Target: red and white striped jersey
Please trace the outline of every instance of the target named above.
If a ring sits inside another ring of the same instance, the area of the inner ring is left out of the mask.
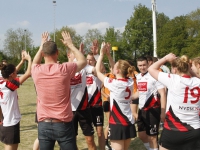
[[[102,82],[95,76],[91,73],[87,73],[86,75],[87,81],[86,83],[88,91],[89,103],[89,104],[91,107],[98,106],[102,106],[101,92],[101,88]],[[90,68],[94,68],[93,66],[87,65],[86,67]]]
[[[158,89],[162,89],[165,86],[156,80],[147,72],[146,74],[141,74],[140,72],[137,76],[136,74],[137,82],[137,83],[139,94],[139,109],[145,109],[147,110],[152,107],[160,107],[160,99],[158,93]]]
[[[8,81],[0,80],[0,104],[2,111],[4,119],[3,120],[3,126],[11,126],[15,125],[20,121],[21,117],[21,116],[18,103],[18,99],[17,90],[15,89],[19,88],[20,84],[19,82],[19,78],[17,78],[11,81]]]
[[[199,114],[200,98],[200,79],[195,77],[191,77],[187,75],[183,76],[180,76],[175,74],[171,74],[160,72],[158,78],[158,80],[162,83],[168,88],[167,101],[166,117],[164,123],[164,128],[169,129],[167,130],[182,131],[187,131],[200,128]]]
[[[110,114],[109,123],[112,124],[120,124],[126,126],[134,123],[134,121],[131,110],[130,105],[131,97],[133,90],[133,81],[131,78],[123,79],[114,79],[106,77],[104,80],[104,86],[110,90]]]

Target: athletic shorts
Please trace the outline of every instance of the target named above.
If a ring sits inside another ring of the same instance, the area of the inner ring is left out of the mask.
[[[133,124],[126,126],[125,126],[118,124],[109,124],[108,138],[111,140],[125,140],[127,139],[136,137],[136,132],[135,125]]]
[[[110,102],[108,101],[104,101],[103,104],[103,111],[105,112],[109,112],[110,110]]]
[[[103,107],[90,107],[91,112],[92,116],[92,120],[95,127],[99,126],[103,126],[104,124],[104,120]]]
[[[20,143],[20,123],[17,123],[16,125],[5,127],[2,125],[0,125],[0,141],[5,144],[16,144]]]
[[[92,123],[92,118],[91,113],[89,108],[88,108],[84,110],[81,110],[73,111],[74,116],[73,117],[73,122],[76,136],[77,134],[78,136],[78,122],[80,126],[84,135],[87,136],[92,136],[94,133],[94,129]]]
[[[195,129],[187,132],[183,132],[175,131],[168,130],[164,128],[161,135],[159,143],[161,146],[167,149],[174,150],[200,150],[200,129]]]
[[[137,123],[138,128],[138,132],[145,131],[146,131],[146,134],[150,136],[158,135],[159,133],[160,116],[161,112],[161,108],[159,107],[157,108],[151,108],[148,110],[139,109],[138,114],[138,119],[136,123]]]

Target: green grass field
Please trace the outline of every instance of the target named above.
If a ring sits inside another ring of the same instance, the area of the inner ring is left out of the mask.
[[[36,94],[32,78],[29,78],[28,80],[24,82],[18,90],[19,102],[20,109],[22,116],[20,124],[20,137],[21,142],[19,145],[18,150],[31,150],[35,139],[36,139],[37,135],[37,126],[35,122],[36,101]],[[87,146],[85,140],[83,135],[82,137],[82,132],[79,128],[79,134],[77,138],[77,143],[79,150],[87,150]],[[130,150],[145,150],[145,149],[141,141],[137,138],[134,139],[133,138],[129,149]],[[4,146],[1,142],[0,144],[0,150],[4,150]],[[59,147],[57,143],[56,142],[55,150],[59,150]],[[95,135],[95,140],[97,145],[97,139]],[[107,122],[104,123],[107,124]]]

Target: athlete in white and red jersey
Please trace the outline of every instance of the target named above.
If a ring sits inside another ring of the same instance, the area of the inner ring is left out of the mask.
[[[0,106],[2,110],[3,118],[3,124],[0,125],[0,140],[3,144],[4,142],[5,149],[10,149],[17,150],[18,146],[18,143],[20,143],[20,125],[21,115],[19,110],[18,99],[17,90],[22,83],[31,75],[31,58],[29,54],[25,51],[22,51],[22,59],[20,63],[16,67],[12,64],[9,64],[0,66],[3,79],[0,80]],[[28,60],[28,65],[27,70],[23,76],[17,77],[17,72],[23,64],[24,60]]]
[[[114,149],[123,150],[127,150],[129,146],[131,139],[135,137],[136,133],[134,124],[134,120],[132,114],[130,106],[131,97],[133,89],[133,80],[129,78],[127,78],[128,74],[133,74],[131,73],[135,70],[133,68],[127,61],[123,60],[119,60],[114,66],[113,73],[115,74],[116,78],[117,79],[111,79],[105,76],[100,70],[102,60],[105,53],[106,53],[108,57],[110,55],[109,50],[106,43],[102,43],[102,47],[101,49],[99,58],[97,62],[96,69],[98,78],[103,82],[104,82],[104,86],[108,88],[110,91],[110,104],[111,110],[110,108],[111,114],[110,112],[109,127],[110,132],[109,136],[111,143],[112,148]]]
[[[92,72],[92,68],[86,67],[80,71],[76,73],[74,77],[72,77],[70,81],[71,95],[71,102],[72,110],[74,115],[73,118],[73,122],[75,130],[76,135],[78,135],[78,122],[79,124],[85,137],[88,147],[89,150],[95,150],[96,148],[95,141],[94,143],[94,138],[93,133],[94,135],[94,129],[92,125],[92,119],[91,112],[89,108],[88,97],[88,93],[86,83],[86,73],[90,73]],[[68,57],[69,62],[71,62],[76,61],[76,60],[73,53],[69,51],[67,55]],[[80,48],[83,48],[83,44],[81,42],[80,46],[79,51],[81,51]]]
[[[92,116],[93,123],[96,128],[98,139],[100,149],[103,150],[105,149],[105,137],[103,131],[104,116],[103,112],[101,94],[101,84],[102,84],[100,80],[94,75],[96,75],[96,71],[95,67],[96,61],[94,57],[93,53],[88,53],[87,58],[87,64],[89,64],[85,67],[91,68],[93,70],[92,73],[87,73],[86,77],[87,79],[87,83],[86,83],[88,90],[89,104]]]
[[[149,69],[149,73],[157,80],[164,84],[168,89],[167,102],[166,117],[164,123],[164,127],[159,144],[161,145],[160,150],[167,149],[196,150],[200,149],[200,127],[199,112],[200,100],[199,102],[200,94],[200,79],[194,77],[190,77],[188,73],[189,69],[188,60],[186,56],[184,56],[177,58],[174,54],[170,53],[151,66]],[[172,74],[164,73],[155,70],[163,64],[167,62],[171,62],[172,68]]]
[[[165,88],[161,83],[156,80],[149,74],[147,69],[149,68],[148,62],[146,57],[141,57],[137,59],[137,66],[140,72],[141,73],[136,76],[137,82],[139,98],[139,108],[137,121],[138,129],[138,134],[139,138],[143,141],[145,147],[148,149],[148,148],[156,150],[158,149],[157,138],[157,137],[159,133],[159,129],[160,119],[164,119],[165,110],[166,104],[166,97]]]

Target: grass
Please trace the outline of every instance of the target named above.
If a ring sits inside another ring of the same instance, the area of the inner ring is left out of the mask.
[[[18,150],[31,150],[35,139],[37,138],[37,126],[35,122],[36,101],[36,94],[32,78],[29,78],[28,80],[24,82],[18,90],[19,103],[20,111],[22,115],[21,121],[20,124],[20,138],[21,142],[19,145]],[[140,139],[138,138],[134,138],[136,139],[132,139],[129,149],[130,150],[145,150],[145,149]],[[77,143],[79,150],[87,150],[87,146],[83,134],[82,136],[82,132],[79,128],[79,134],[77,138]],[[5,148],[4,147],[3,143],[0,143],[0,149],[2,150]],[[57,143],[56,144],[54,149],[56,150],[59,150],[59,147]],[[95,141],[97,145],[97,139],[95,135]],[[107,122],[104,123],[107,124]]]

